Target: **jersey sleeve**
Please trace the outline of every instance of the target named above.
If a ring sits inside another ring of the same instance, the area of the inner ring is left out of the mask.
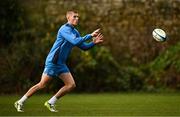
[[[60,31],[60,33],[64,38],[65,39],[74,45],[77,45],[88,40],[92,38],[93,37],[89,34],[85,36],[87,37],[84,38],[80,36],[77,37],[72,31],[71,28],[66,27],[64,28]]]
[[[93,47],[94,47],[95,43],[94,45],[94,42],[88,42],[90,43],[84,42],[80,44],[79,43],[78,47],[83,50],[87,50]]]

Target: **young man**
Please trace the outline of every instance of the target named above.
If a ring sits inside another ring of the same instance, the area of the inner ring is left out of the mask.
[[[60,27],[59,31],[58,32],[56,40],[51,49],[46,59],[45,66],[40,82],[30,88],[24,96],[19,100],[14,103],[14,105],[18,112],[23,112],[23,105],[26,100],[30,97],[37,91],[45,87],[48,82],[55,77],[59,77],[64,83],[64,86],[49,100],[44,103],[45,106],[52,112],[57,112],[54,105],[57,100],[76,87],[76,85],[72,75],[71,74],[67,66],[66,65],[66,60],[70,53],[71,49],[75,46],[76,46],[83,50],[87,50],[91,48],[95,45],[100,43],[103,42],[103,36],[100,32],[99,29],[95,30],[93,33],[85,35],[84,37],[81,37],[79,32],[75,29],[75,27],[78,23],[79,19],[79,15],[77,12],[73,11],[68,11],[66,15],[67,20],[68,22]],[[93,39],[90,43],[84,42],[91,39],[92,37]]]

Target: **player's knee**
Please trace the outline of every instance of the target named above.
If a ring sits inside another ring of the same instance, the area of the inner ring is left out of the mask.
[[[47,86],[43,83],[38,83],[38,88],[41,89],[45,88]]]
[[[74,82],[71,86],[72,90],[73,89],[77,86],[76,85]]]
[[[73,83],[68,85],[67,86],[70,91],[74,89],[76,86],[76,85],[77,84]]]

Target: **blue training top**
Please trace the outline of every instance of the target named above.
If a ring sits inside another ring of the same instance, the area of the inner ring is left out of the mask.
[[[62,25],[59,30],[55,42],[52,47],[46,59],[45,65],[52,64],[52,63],[58,65],[65,64],[66,60],[69,55],[71,51],[74,46],[78,46],[79,48],[83,50],[87,50],[91,48],[95,45],[93,42],[88,43],[84,42],[92,38],[93,37],[89,34],[88,34],[83,37],[80,36],[80,34],[71,24],[67,23],[63,25]]]

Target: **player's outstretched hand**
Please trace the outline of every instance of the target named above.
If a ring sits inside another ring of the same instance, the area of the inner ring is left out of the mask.
[[[93,42],[96,44],[102,43],[103,41],[103,36],[100,32],[94,39],[93,37]]]
[[[91,36],[94,37],[95,37],[100,33],[100,29],[96,29],[92,34],[91,32]]]

